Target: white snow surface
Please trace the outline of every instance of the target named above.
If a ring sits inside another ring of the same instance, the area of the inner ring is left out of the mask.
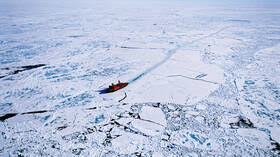
[[[1,0],[0,5],[0,148],[0,156],[152,156],[280,156],[280,17],[280,2],[260,0],[244,1],[228,1],[146,0],[142,1],[130,0],[107,0],[103,1],[91,0],[76,1],[72,0],[51,1],[11,0]],[[100,94],[99,91],[118,81],[129,83],[127,87],[112,93]]]

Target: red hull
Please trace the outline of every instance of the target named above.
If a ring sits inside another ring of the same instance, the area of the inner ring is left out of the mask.
[[[113,85],[109,86],[108,90],[107,88],[105,92],[108,93],[114,92],[123,88],[127,86],[129,84],[127,83],[121,83],[119,81],[119,83],[115,85],[111,84]]]

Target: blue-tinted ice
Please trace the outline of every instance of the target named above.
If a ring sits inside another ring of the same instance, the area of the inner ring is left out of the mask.
[[[162,1],[94,1],[87,0],[79,2],[69,1],[57,2],[53,0],[44,2],[27,0],[19,1],[0,1],[0,156],[235,156],[279,156],[280,152],[280,21],[280,3],[276,1],[216,2],[174,1],[170,0]],[[105,94],[105,87],[118,80],[127,81],[130,85],[114,93]]]

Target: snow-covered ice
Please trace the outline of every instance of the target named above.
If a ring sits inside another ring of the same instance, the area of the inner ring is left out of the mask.
[[[146,0],[142,1],[130,0],[104,0],[60,1],[2,0],[0,4],[0,146],[0,156],[177,156],[280,156],[280,2],[271,0],[223,1]],[[100,94],[99,91],[118,81],[129,83],[127,87],[112,93]]]

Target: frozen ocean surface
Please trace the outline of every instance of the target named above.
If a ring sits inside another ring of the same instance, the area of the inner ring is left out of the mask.
[[[94,0],[70,1],[64,0],[58,1],[0,0],[0,133],[0,156],[150,156],[154,157],[169,156],[280,156],[280,1],[227,1],[219,2],[215,1],[197,2],[179,0],[147,1],[125,0],[115,1],[111,0],[99,1]],[[118,81],[129,82],[127,87],[110,94],[100,94],[99,91]]]

